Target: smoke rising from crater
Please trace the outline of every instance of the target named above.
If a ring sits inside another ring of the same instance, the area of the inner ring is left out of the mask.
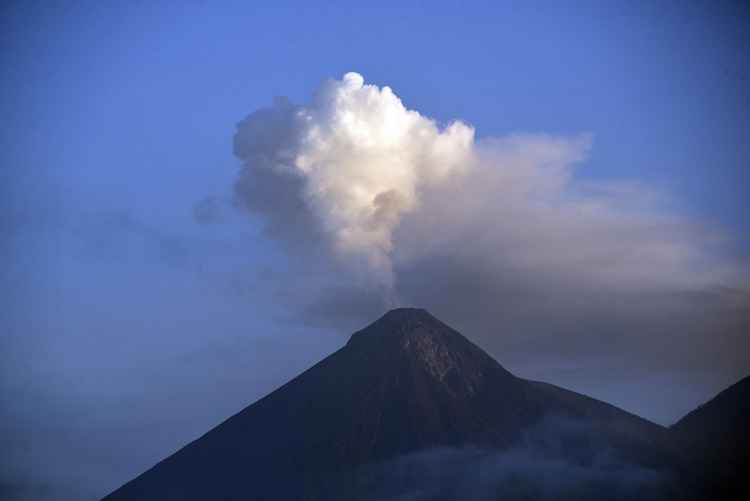
[[[342,80],[325,82],[309,106],[295,106],[282,98],[276,99],[272,107],[252,114],[239,124],[235,140],[235,153],[246,165],[237,187],[240,201],[252,207],[255,194],[249,186],[254,181],[245,178],[261,169],[279,178],[280,182],[298,183],[292,199],[281,203],[302,204],[312,213],[316,225],[338,255],[364,265],[378,283],[388,288],[393,286],[392,254],[394,250],[393,233],[404,215],[418,209],[421,189],[445,183],[473,166],[474,158],[474,130],[462,122],[455,122],[441,129],[434,121],[406,108],[390,88],[364,84],[363,76],[348,72]]]
[[[593,139],[587,133],[574,137],[522,134],[476,141],[473,127],[458,120],[442,127],[433,120],[407,108],[390,88],[366,84],[361,74],[347,73],[342,79],[325,81],[308,105],[294,105],[285,98],[276,98],[271,107],[256,111],[238,124],[233,149],[244,165],[234,190],[240,204],[264,216],[271,234],[296,243],[323,240],[338,257],[362,267],[381,285],[395,288],[395,268],[470,237],[482,259],[497,253],[519,270],[555,273],[584,265],[595,281],[637,282],[641,285],[700,285],[727,277],[731,271],[706,258],[706,248],[721,241],[721,235],[653,208],[654,193],[636,184],[575,184],[572,176],[575,165],[586,160]]]
[[[267,272],[265,286],[308,325],[335,327],[349,333],[394,305],[426,307],[459,328],[520,374],[572,385],[586,373],[607,366],[610,373],[643,372],[671,378],[676,370],[684,377],[721,367],[727,381],[743,376],[750,364],[744,333],[750,325],[750,301],[747,259],[732,253],[732,238],[721,229],[694,221],[668,208],[668,197],[633,181],[591,182],[578,177],[577,168],[596,169],[588,161],[594,138],[587,132],[570,137],[523,133],[477,138],[473,127],[457,120],[445,126],[406,107],[390,88],[365,84],[362,76],[350,72],[341,79],[324,82],[308,104],[296,105],[281,97],[239,122],[233,147],[243,166],[234,186],[237,203],[263,219],[266,233],[287,250],[288,263]],[[577,360],[575,369],[563,369],[566,360]]]

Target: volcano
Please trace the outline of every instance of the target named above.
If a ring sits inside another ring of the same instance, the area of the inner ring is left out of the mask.
[[[616,469],[659,474],[668,460],[664,445],[669,430],[606,403],[549,384],[522,379],[510,373],[476,345],[423,309],[403,308],[390,311],[369,326],[353,334],[345,346],[267,396],[249,406],[106,497],[106,501],[143,500],[285,500],[386,499],[451,499],[446,482],[458,485],[465,480],[452,476],[457,469],[475,475],[501,464],[555,464],[561,478],[569,471],[605,472],[586,479],[595,483]],[[510,478],[506,484],[488,487],[492,500],[506,489],[517,489],[521,480]],[[440,488],[414,484],[424,481]]]

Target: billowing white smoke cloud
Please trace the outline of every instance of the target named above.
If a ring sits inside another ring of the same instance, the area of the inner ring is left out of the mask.
[[[252,115],[240,124],[235,140],[235,152],[252,169],[264,169],[301,178],[305,202],[316,216],[316,220],[341,256],[363,261],[383,286],[391,287],[393,280],[390,255],[393,250],[392,233],[404,214],[414,210],[419,204],[419,192],[423,187],[445,182],[470,168],[474,160],[474,130],[462,122],[455,122],[442,129],[432,120],[406,108],[390,88],[364,84],[363,76],[348,72],[341,81],[330,81],[323,85],[310,106],[295,107],[283,99],[277,99],[271,109]]]
[[[325,82],[308,105],[297,106],[280,97],[270,107],[254,112],[238,125],[234,146],[243,166],[235,186],[236,201],[264,219],[267,234],[286,247],[288,259],[259,286],[284,301],[309,324],[357,328],[395,304],[426,307],[441,318],[479,337],[478,341],[516,368],[544,356],[613,367],[627,358],[658,371],[670,364],[690,373],[722,366],[726,382],[743,375],[750,363],[745,337],[750,323],[750,298],[747,260],[731,253],[731,241],[720,229],[702,225],[664,209],[661,195],[635,183],[587,183],[574,176],[574,167],[587,158],[592,138],[521,134],[475,140],[473,128],[459,121],[444,127],[405,107],[389,88],[364,84],[362,76],[350,72],[342,80]]]
[[[611,185],[585,192],[570,182],[572,166],[586,158],[590,144],[589,136],[562,138],[543,135],[519,135],[475,141],[473,128],[459,121],[442,128],[432,120],[406,108],[390,88],[367,85],[358,73],[347,73],[342,79],[325,82],[309,105],[297,107],[284,98],[277,98],[272,107],[255,112],[239,124],[235,139],[235,153],[246,165],[235,189],[241,203],[264,214],[278,233],[294,233],[299,242],[305,242],[304,233],[315,232],[329,242],[337,255],[363,269],[389,290],[394,287],[394,261],[406,262],[424,256],[427,247],[459,248],[470,233],[481,259],[502,257],[515,268],[555,273],[576,270],[584,260],[587,274],[599,280],[655,280],[662,285],[668,271],[670,280],[695,281],[705,271],[699,268],[704,250],[688,241],[696,233],[675,220],[622,207],[639,203],[641,192]],[[406,216],[409,220],[396,249],[395,234]],[[687,266],[693,267],[688,275],[678,273]]]

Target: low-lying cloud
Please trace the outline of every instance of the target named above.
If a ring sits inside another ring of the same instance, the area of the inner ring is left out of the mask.
[[[684,494],[677,491],[685,486],[675,484],[675,471],[663,465],[649,464],[646,453],[625,453],[607,443],[606,424],[562,416],[549,416],[540,422],[529,427],[515,446],[502,450],[489,450],[472,447],[442,447],[412,453],[379,463],[365,465],[357,470],[354,482],[357,498],[369,501],[433,501],[463,499],[486,501],[499,499],[536,500],[598,500],[604,498],[614,500],[636,499],[649,500],[683,499]],[[351,493],[340,497],[346,499],[351,497]]]
[[[656,501],[669,499],[670,488],[664,473],[634,464],[622,463],[598,456],[591,464],[574,463],[562,458],[550,457],[533,448],[519,448],[501,452],[470,449],[438,449],[412,454],[370,469],[367,474],[372,483],[365,481],[361,492],[369,492],[366,501],[436,501],[462,499],[488,501],[503,498],[526,500],[599,500],[603,495],[612,500],[639,499]]]

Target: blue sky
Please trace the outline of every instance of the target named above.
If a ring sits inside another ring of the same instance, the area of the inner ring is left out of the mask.
[[[354,70],[376,85],[392,87],[407,107],[445,124],[458,118],[474,126],[479,139],[522,132],[560,136],[593,135],[592,151],[574,173],[577,181],[630,186],[639,193],[658,193],[660,206],[681,219],[725,236],[719,252],[736,257],[746,272],[750,230],[747,199],[750,192],[750,72],[748,12],[738,1],[715,5],[654,2],[648,6],[614,2],[462,2],[388,3],[358,7],[350,3],[166,2],[6,2],[0,11],[3,76],[0,97],[6,125],[0,131],[4,281],[9,307],[3,317],[4,393],[18,404],[3,416],[15,466],[1,471],[5,484],[40,500],[65,491],[71,499],[98,497],[343,344],[350,324],[298,322],[286,302],[290,287],[276,291],[280,268],[303,269],[311,263],[284,252],[284,243],[264,234],[264,214],[224,210],[224,225],[196,225],[192,207],[209,195],[229,200],[241,161],[231,152],[237,122],[281,95],[305,104],[322,82]],[[431,312],[459,326],[513,370],[591,394],[662,423],[669,423],[750,369],[744,358],[698,360],[706,338],[690,338],[683,367],[672,372],[619,367],[601,379],[606,350],[623,340],[619,337],[590,341],[601,350],[577,358],[553,357],[560,346],[543,336],[497,343],[470,330],[481,327],[458,311]],[[678,318],[685,305],[669,301],[664,309]],[[88,430],[96,430],[98,444],[80,445]],[[88,484],[83,468],[94,468],[96,480]],[[539,347],[541,357],[530,362],[528,351]],[[373,318],[353,315],[359,327]],[[302,277],[294,286],[315,288]],[[439,306],[441,299],[415,296]],[[626,317],[626,307],[609,313]],[[640,354],[628,344],[622,353]]]

